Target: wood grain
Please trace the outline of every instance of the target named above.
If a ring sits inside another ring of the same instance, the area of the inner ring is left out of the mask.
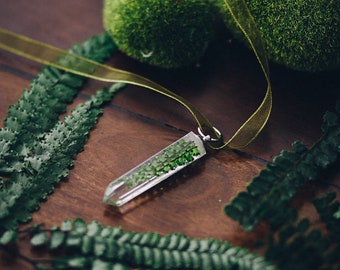
[[[292,71],[271,63],[274,103],[273,112],[267,127],[253,144],[239,153],[225,150],[207,156],[203,162],[176,176],[143,197],[137,203],[120,212],[102,203],[103,192],[109,182],[180,137],[187,131],[196,129],[194,121],[187,112],[173,101],[141,88],[130,86],[120,93],[115,98],[104,110],[104,114],[91,134],[83,152],[78,155],[68,177],[57,186],[54,192],[33,216],[33,221],[23,227],[42,222],[49,227],[60,223],[67,218],[81,217],[89,221],[96,219],[105,225],[120,225],[126,230],[145,232],[156,231],[165,234],[173,232],[184,233],[191,237],[214,237],[253,249],[252,240],[264,237],[267,228],[261,224],[253,233],[246,233],[223,213],[223,206],[240,191],[244,190],[248,182],[275,156],[283,149],[289,149],[292,142],[299,139],[310,146],[319,137],[323,112],[333,108],[339,95],[339,80],[338,71],[321,74],[308,74]],[[107,63],[147,76],[182,95],[200,108],[223,133],[226,138],[231,135],[259,104],[265,89],[264,79],[252,53],[234,41],[229,43],[229,34],[222,30],[198,68],[170,71],[143,65],[119,53]],[[79,42],[102,31],[101,13],[102,1],[79,0],[63,1],[24,0],[8,1],[0,0],[0,27],[67,49],[72,43]],[[0,50],[0,122],[4,121],[9,105],[15,103],[29,83],[42,66]],[[339,170],[336,170],[329,185],[311,185],[301,190],[295,201],[301,216],[307,216],[318,224],[318,217],[308,201],[311,196],[329,190],[339,192],[340,180]],[[89,81],[69,109],[85,99],[104,85],[99,82]],[[1,252],[0,269],[30,269],[28,265],[12,259]],[[21,246],[24,253],[30,253],[28,246]]]

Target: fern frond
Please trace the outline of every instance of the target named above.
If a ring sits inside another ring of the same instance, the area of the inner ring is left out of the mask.
[[[43,230],[36,230],[31,240],[32,245],[38,247],[44,246],[55,253],[59,250],[63,252],[63,257],[54,258],[51,263],[55,269],[67,269],[71,266],[76,269],[92,269],[96,265],[100,265],[104,267],[103,269],[112,269],[111,267],[116,266],[143,269],[225,269],[277,269],[273,265],[260,256],[250,253],[247,249],[231,246],[230,242],[225,242],[214,239],[191,239],[184,235],[180,234],[172,234],[164,236],[153,232],[144,233],[128,232],[124,231],[119,227],[104,227],[98,222],[94,221],[87,224],[81,219],[75,220],[67,220],[62,224],[61,228],[55,228],[48,233]]]
[[[277,234],[272,234],[266,246],[266,257],[267,259],[275,262],[280,270],[288,270],[331,269],[339,269],[340,265],[339,257],[340,246],[334,243],[333,239],[328,237],[327,235],[323,235],[319,229],[312,228],[308,219],[304,219],[295,224],[289,224],[281,227]]]
[[[274,229],[285,221],[295,219],[295,212],[287,205],[294,196],[299,188],[307,181],[311,181],[316,180],[320,171],[327,168],[339,159],[340,147],[340,102],[337,102],[337,113],[328,112],[324,116],[324,123],[322,129],[324,133],[320,140],[309,150],[300,142],[293,143],[293,151],[282,151],[280,155],[274,158],[273,162],[267,164],[267,168],[260,172],[247,187],[247,191],[239,193],[229,204],[225,206],[225,213],[233,219],[239,222],[245,230],[250,231],[262,220],[269,222]]]
[[[0,151],[0,174],[8,174],[20,171],[22,161],[22,152],[28,151],[32,142],[39,136],[52,128],[59,119],[59,114],[65,111],[68,103],[72,101],[76,94],[79,87],[83,85],[85,79],[77,75],[60,71],[52,67],[44,67],[32,82],[29,89],[25,89],[17,103],[10,106],[4,123],[6,128],[0,129],[0,146],[3,146]],[[109,56],[117,48],[110,37],[105,33],[84,41],[82,46],[78,45],[74,45],[71,50],[74,53],[100,62]],[[72,57],[65,56],[62,61],[73,61]]]
[[[32,82],[29,89],[24,90],[21,97],[16,104],[10,106],[5,121],[5,127],[0,129],[0,176],[6,176],[7,180],[2,183],[0,191],[0,230],[17,226],[18,222],[24,222],[30,219],[30,213],[39,208],[39,202],[52,192],[55,184],[68,173],[68,169],[72,164],[74,155],[82,150],[88,133],[95,123],[98,116],[101,112],[100,105],[111,97],[112,91],[105,90],[96,94],[91,100],[75,110],[72,117],[66,117],[64,122],[59,122],[59,114],[65,111],[67,103],[72,101],[79,87],[83,84],[84,78],[70,73],[66,73],[52,67],[44,67]],[[117,48],[108,34],[104,33],[84,41],[83,45],[74,45],[71,50],[74,53],[98,61],[102,61],[109,56]],[[65,56],[59,61],[74,61],[73,57]],[[121,83],[111,89],[120,88]]]
[[[73,163],[73,159],[78,152],[82,151],[90,131],[96,123],[99,116],[102,112],[101,105],[111,99],[114,93],[124,86],[124,84],[116,84],[109,89],[105,88],[101,91],[99,91],[83,104],[81,104],[72,112],[71,116],[65,117],[65,121],[59,121],[51,131],[36,139],[32,148],[23,158],[24,161],[20,172],[12,175],[12,179],[4,188],[0,190],[0,232],[11,228],[15,228],[19,223],[28,221],[31,217],[31,213],[39,208],[39,204],[41,200],[46,198],[54,189],[54,185],[66,176],[67,176],[69,168]]]

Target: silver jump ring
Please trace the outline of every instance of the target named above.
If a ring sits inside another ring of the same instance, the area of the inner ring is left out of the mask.
[[[220,141],[222,137],[221,133],[217,128],[213,127],[214,131],[217,133],[218,137],[217,139],[215,138],[213,138],[209,135],[207,135],[203,134],[203,133],[200,127],[197,128],[199,129],[197,129],[200,136],[204,142],[215,142]]]

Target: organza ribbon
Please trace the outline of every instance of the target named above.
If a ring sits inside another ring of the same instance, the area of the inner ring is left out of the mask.
[[[253,50],[260,64],[266,79],[268,86],[264,99],[258,108],[228,141],[223,141],[221,134],[199,110],[192,104],[188,101],[164,87],[146,78],[136,74],[105,65],[52,46],[0,28],[0,48],[37,62],[55,67],[59,69],[93,79],[106,82],[121,82],[140,86],[157,92],[175,100],[185,107],[192,115],[197,122],[200,132],[208,139],[207,142],[211,148],[218,149],[226,147],[239,149],[245,147],[257,137],[265,125],[270,115],[272,104],[272,99],[268,63],[260,34],[252,17],[248,9],[243,1],[235,0],[225,0],[226,5],[235,21],[245,35]],[[67,61],[62,60],[67,55]]]
[[[253,17],[248,8],[243,0],[224,0],[225,3],[232,17],[237,25],[243,33],[251,47],[260,65],[265,77],[267,84],[267,89],[264,97],[261,103],[254,113],[249,117],[227,142],[221,147],[228,146],[236,149],[245,147],[253,141],[263,129],[267,122],[271,113],[272,105],[272,94],[268,62],[264,46],[259,29],[257,27]]]

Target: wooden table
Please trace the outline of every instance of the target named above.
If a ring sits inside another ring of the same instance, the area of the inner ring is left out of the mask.
[[[105,107],[104,114],[92,132],[83,152],[78,155],[69,175],[41,205],[41,209],[33,215],[33,221],[25,226],[43,222],[48,228],[68,218],[81,217],[88,221],[97,220],[104,225],[120,225],[123,229],[141,232],[154,231],[164,234],[175,232],[184,233],[191,237],[211,237],[229,241],[233,244],[252,248],[252,240],[267,234],[263,226],[247,234],[239,225],[224,214],[223,206],[244,189],[254,176],[283,149],[289,149],[292,142],[298,139],[310,147],[321,134],[322,116],[326,110],[333,110],[339,94],[339,72],[329,72],[322,74],[308,74],[292,71],[271,63],[271,73],[274,103],[272,115],[265,129],[250,146],[238,153],[225,149],[208,156],[203,163],[185,174],[171,179],[177,184],[164,187],[163,191],[123,214],[102,203],[103,192],[108,183],[139,163],[191,130],[196,131],[195,123],[190,114],[173,101],[145,89],[130,86],[121,92]],[[118,52],[110,62],[118,67],[144,75],[171,89],[189,100],[199,108],[228,139],[258,105],[265,91],[263,75],[253,54],[235,41],[229,42],[230,35],[220,28],[219,34],[199,67],[176,71],[163,70],[138,63]],[[102,1],[79,0],[63,1],[22,0],[10,1],[0,0],[0,27],[65,49],[103,31],[102,20]],[[9,105],[15,103],[42,65],[0,50],[0,121],[4,121]],[[299,192],[299,212],[317,223],[319,218],[308,201],[309,193],[330,190],[340,192],[340,176],[338,171],[330,185],[320,191],[318,185],[311,185]],[[86,99],[105,84],[95,81],[88,81],[70,108]],[[12,260],[3,255],[0,264],[0,269],[21,269],[29,267],[21,261]],[[28,247],[22,246],[22,250],[28,252]]]

